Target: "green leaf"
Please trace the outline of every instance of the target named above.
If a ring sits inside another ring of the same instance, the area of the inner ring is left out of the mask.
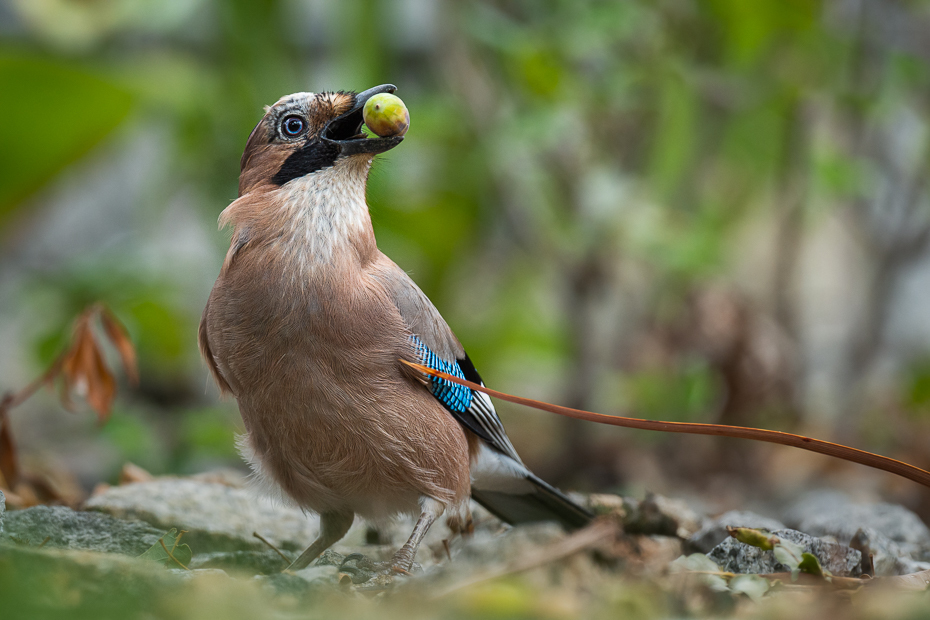
[[[800,565],[802,561],[804,553],[802,548],[795,543],[788,541],[779,539],[779,542],[775,545],[773,550],[776,560],[782,564],[788,567],[792,575],[792,580],[796,580]]]
[[[670,568],[670,572],[675,573],[698,573],[701,580],[707,587],[714,591],[721,592],[727,591],[728,588],[726,580],[721,574],[713,574],[716,573],[721,573],[719,566],[704,554],[700,553],[695,553],[688,556],[681,556],[671,563]]]
[[[690,166],[695,150],[695,127],[698,122],[697,109],[698,100],[692,86],[677,67],[666,67],[662,76],[658,109],[659,120],[655,137],[651,138],[652,146],[649,165],[650,178],[659,195],[665,197],[672,196],[683,176]]]
[[[727,527],[728,534],[740,542],[765,550],[772,550],[779,539],[764,531],[750,528],[738,527]]]
[[[695,553],[688,556],[681,556],[671,563],[670,568],[672,572],[702,571],[715,572],[720,572],[719,566],[712,560],[704,554],[700,553]]]
[[[192,551],[187,544],[179,544],[181,538],[185,532],[182,530],[179,534],[176,528],[172,528],[155,544],[138,557],[142,559],[150,560],[158,562],[167,567],[188,567],[192,558]]]
[[[3,86],[3,95],[0,99],[0,191],[0,221],[24,199],[51,179],[64,167],[81,157],[121,123],[131,108],[131,96],[121,88],[68,62],[31,55],[2,53],[0,57],[0,82]]]
[[[800,571],[828,579],[833,575],[827,570],[822,568],[817,557],[810,553],[802,553],[802,558],[798,567]]]
[[[754,601],[760,600],[771,586],[767,580],[758,575],[748,575],[738,575],[731,580],[729,584],[729,588],[732,592],[744,594]]]

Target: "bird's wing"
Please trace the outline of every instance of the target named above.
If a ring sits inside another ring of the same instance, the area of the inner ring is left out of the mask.
[[[198,333],[198,341],[201,354],[203,358],[206,362],[216,382],[220,389],[221,393],[232,393],[232,389],[220,371],[218,366],[209,341],[208,332],[208,317],[210,305],[208,300],[202,315]]]
[[[411,344],[418,362],[431,368],[483,385],[482,379],[461,345],[433,304],[406,273],[385,257],[374,274],[376,278],[385,288],[409,328]],[[513,446],[489,397],[485,394],[440,378],[428,377],[426,386],[438,401],[464,426],[480,437],[492,448],[522,465],[522,461]]]
[[[522,462],[505,431],[501,421],[489,397],[485,394],[437,377],[429,377],[427,384],[431,392],[461,423],[474,432],[496,450],[506,455],[518,463]],[[439,357],[418,335],[410,335],[419,363],[428,367],[478,384],[484,385],[474,366],[467,355],[463,353],[464,357],[450,361]]]
[[[483,439],[472,466],[472,498],[503,521],[513,524],[541,521],[558,521],[569,530],[584,527],[594,518],[592,514],[527,469],[520,459],[508,437],[489,397],[485,394],[439,378],[429,377],[426,384],[433,395],[461,424]],[[389,294],[408,327],[415,357],[422,365],[483,385],[481,378],[459,342],[438,311],[407,274],[383,256],[373,274]]]

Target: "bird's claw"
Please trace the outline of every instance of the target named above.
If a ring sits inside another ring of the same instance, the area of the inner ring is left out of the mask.
[[[379,571],[378,563],[373,562],[361,553],[351,553],[343,558],[342,562],[338,566],[338,571],[348,576],[354,584],[366,583],[374,577]]]
[[[338,567],[339,571],[344,572],[352,571],[357,572],[361,569],[363,570],[367,568],[360,565],[360,561],[364,561],[371,565],[371,563],[362,553],[350,553],[352,554],[346,555]],[[356,562],[356,566],[347,566],[348,562]]]

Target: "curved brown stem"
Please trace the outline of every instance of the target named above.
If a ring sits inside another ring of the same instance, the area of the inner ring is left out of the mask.
[[[9,392],[0,397],[0,484],[5,484],[9,491],[15,488],[20,478],[20,470],[16,446],[10,428],[9,412],[29,398],[45,384],[51,381],[60,370],[63,360],[63,354],[57,357],[52,364],[44,373],[29,384],[17,392]]]
[[[435,376],[509,402],[573,418],[604,424],[644,430],[739,438],[790,446],[853,462],[896,474],[930,488],[930,472],[904,462],[866,451],[826,441],[795,434],[771,430],[715,424],[659,421],[607,415],[564,407],[500,392],[421,365],[401,360],[405,364],[425,374]]]
[[[61,367],[64,355],[60,354],[53,362],[45,372],[19,391],[6,393],[0,401],[0,411],[6,412],[20,405],[28,399],[44,385],[57,375]]]

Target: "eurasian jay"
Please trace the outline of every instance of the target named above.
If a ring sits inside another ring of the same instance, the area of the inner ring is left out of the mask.
[[[356,514],[376,523],[402,513],[419,516],[410,538],[393,557],[391,568],[407,572],[428,529],[442,514],[467,520],[469,496],[508,524],[553,520],[572,530],[590,522],[591,514],[528,470],[513,447],[487,395],[413,371],[400,360],[419,363],[478,383],[482,381],[466,352],[435,307],[408,275],[377,248],[366,199],[367,178],[374,156],[397,146],[404,137],[366,137],[361,131],[363,106],[372,95],[396,91],[388,84],[362,92],[296,93],[282,98],[267,110],[249,137],[241,161],[239,196],[220,216],[220,226],[233,225],[230,248],[203,313],[199,331],[200,350],[221,390],[236,397],[246,430],[239,444],[257,479],[303,509],[320,514],[320,535],[289,568],[302,569],[348,532]]]

